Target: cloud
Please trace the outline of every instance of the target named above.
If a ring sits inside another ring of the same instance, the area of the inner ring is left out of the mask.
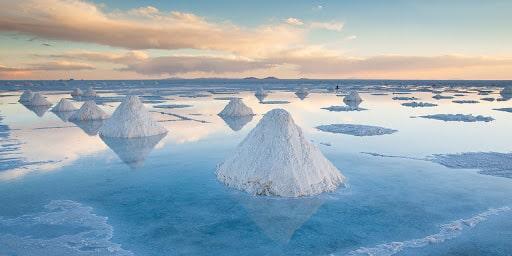
[[[340,22],[332,21],[330,22],[312,22],[310,25],[311,28],[316,29],[322,29],[334,31],[338,31],[338,32],[342,30],[344,26],[344,23]]]
[[[304,24],[304,22],[297,18],[289,17],[291,18],[286,19],[285,22],[290,25],[300,26]]]
[[[36,71],[67,71],[90,70],[94,70],[95,68],[93,65],[82,63],[66,61],[53,61],[49,62],[35,63],[29,64],[23,67],[8,67],[0,64],[0,77],[14,77],[27,76]]]
[[[130,51],[122,53],[104,52],[79,51],[77,52],[65,52],[60,54],[40,55],[34,55],[35,57],[42,58],[62,59],[67,60],[77,60],[97,62],[104,62],[120,64],[128,64],[148,59],[149,57],[145,52],[141,51]]]
[[[355,35],[351,35],[346,37],[345,36],[345,40],[349,41],[357,39],[357,36]]]
[[[47,39],[55,39],[82,42],[87,42],[130,49],[199,49],[216,50],[253,56],[287,48],[291,44],[303,41],[305,31],[282,24],[262,26],[255,28],[242,28],[227,22],[214,23],[194,14],[179,12],[164,13],[151,6],[125,11],[106,12],[99,6],[86,1],[76,0],[28,0],[8,1],[2,0],[2,7],[0,11],[0,31],[11,31]]]

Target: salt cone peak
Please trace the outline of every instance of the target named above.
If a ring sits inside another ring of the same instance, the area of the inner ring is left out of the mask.
[[[346,96],[345,96],[343,100],[345,103],[350,102],[361,102],[363,101],[358,92],[356,91],[352,91]]]
[[[112,115],[111,118],[106,121],[100,130],[100,135],[107,137],[135,138],[140,137],[144,137],[158,135],[167,133],[167,130],[157,122],[152,119],[151,114],[144,106],[138,97],[133,95],[128,95],[116,109]]]
[[[232,117],[237,117],[254,115],[254,114],[251,108],[244,104],[244,103],[241,99],[237,98],[232,98],[222,111],[218,114],[219,116]]]
[[[69,112],[76,111],[77,109],[70,100],[63,98],[62,98],[57,105],[52,108],[52,111],[55,112]]]
[[[19,101],[19,102],[26,103],[31,101],[34,95],[34,93],[30,90],[25,90],[21,95]]]
[[[108,116],[102,109],[97,106],[95,102],[91,100],[92,101],[87,101],[82,105],[80,109],[75,112],[74,113],[69,119],[69,120],[76,121],[83,121],[98,120],[102,120],[108,118]]]
[[[82,96],[84,94],[82,90],[80,88],[76,88],[71,92],[71,96],[76,97]]]
[[[31,100],[27,103],[26,104],[30,106],[50,106],[53,104],[47,100],[41,93],[37,92],[35,92]]]
[[[335,190],[345,179],[334,165],[324,157],[320,150],[305,137],[301,128],[295,124],[290,114],[285,109],[274,109],[265,114],[258,124],[237,147],[234,154],[228,157],[217,169],[217,178],[228,186],[257,195],[270,195],[286,197],[295,197],[315,195],[324,192]]]

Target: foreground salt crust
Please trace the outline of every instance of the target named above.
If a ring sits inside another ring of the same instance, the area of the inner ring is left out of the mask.
[[[499,177],[512,178],[512,153],[486,152],[464,152],[466,153],[452,154],[435,154],[427,160],[437,163],[449,168],[460,169],[479,169],[480,174],[495,176]]]
[[[325,132],[346,134],[356,136],[373,136],[391,134],[397,132],[397,130],[382,127],[365,125],[347,124],[331,124],[329,125],[322,125],[315,127],[318,129]]]
[[[34,93],[30,90],[25,90],[21,95],[19,99],[19,102],[26,103],[31,101],[34,95]]]
[[[77,109],[72,103],[70,100],[62,98],[57,105],[52,108],[52,111],[55,112],[71,112],[77,110]]]
[[[38,93],[34,93],[32,98],[29,102],[25,103],[26,105],[31,106],[50,106],[53,104],[47,100],[42,94],[37,92]]]
[[[282,109],[275,109],[268,112],[258,124],[238,146],[234,154],[227,158],[223,163],[219,165],[216,172],[217,178],[228,186],[257,195],[271,195],[287,197],[298,197],[319,194],[323,192],[335,190],[345,179],[331,162],[325,158],[319,149],[305,138],[301,128],[297,126],[288,112]]]
[[[479,115],[475,116],[471,114],[433,114],[435,115],[431,115],[419,116],[419,117],[423,118],[439,120],[446,121],[470,122],[489,122],[495,120],[492,117]]]
[[[98,107],[94,101],[87,101],[82,105],[80,109],[75,112],[69,119],[69,120],[74,121],[81,121],[98,120],[102,120],[107,118],[108,116],[102,109]]]
[[[245,105],[241,99],[236,98],[232,99],[231,99],[224,109],[218,114],[219,116],[230,117],[238,117],[245,116],[254,115],[252,109],[246,105]]]
[[[167,130],[158,123],[152,119],[150,112],[145,108],[143,104],[137,96],[127,96],[121,104],[117,108],[110,119],[106,120],[100,131],[100,136],[111,137],[134,138],[158,135],[167,133]]]
[[[81,89],[77,88],[76,88],[71,92],[71,96],[74,97],[78,97],[83,95],[84,94]]]

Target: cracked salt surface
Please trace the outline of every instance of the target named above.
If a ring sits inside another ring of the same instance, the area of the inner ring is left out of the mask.
[[[318,129],[325,132],[346,134],[356,136],[373,136],[391,134],[397,132],[397,130],[382,127],[365,125],[345,124],[331,124],[329,125],[322,125],[315,127]]]

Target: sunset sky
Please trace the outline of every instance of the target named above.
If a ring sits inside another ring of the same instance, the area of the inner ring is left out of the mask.
[[[435,79],[512,79],[512,0],[435,0],[431,1],[399,0],[277,1],[239,1],[171,0],[167,1],[103,0],[0,0],[0,79],[158,79],[172,77],[194,78],[199,77],[223,77],[240,78],[249,76],[291,78]]]

